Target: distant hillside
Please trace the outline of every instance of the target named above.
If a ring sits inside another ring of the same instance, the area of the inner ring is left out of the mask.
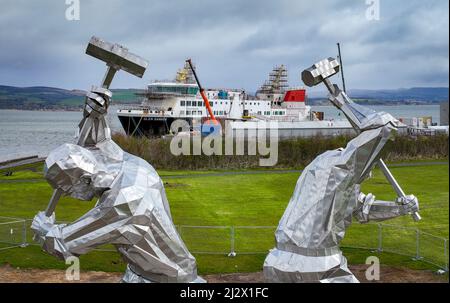
[[[353,99],[361,103],[380,104],[412,104],[437,103],[449,100],[449,88],[445,87],[413,87],[415,88],[401,89],[385,89],[376,90],[354,89],[347,90],[348,95]],[[309,96],[312,103],[321,103],[326,96],[324,92],[318,92],[316,93],[311,93]]]
[[[85,91],[81,90],[68,90],[50,87],[24,87],[0,86],[0,109],[54,110],[57,109],[72,110],[81,108],[84,102]],[[449,89],[444,87],[415,87],[417,88],[386,90],[372,90],[356,89],[348,91],[349,96],[359,103],[370,104],[421,104],[448,101],[449,97]],[[134,94],[143,91],[139,89],[113,89],[113,103],[118,104],[140,103],[139,97]],[[308,100],[309,105],[329,105],[324,92],[310,92]]]
[[[390,100],[395,101],[409,101],[407,100],[434,102],[438,102],[445,101],[449,99],[449,88],[443,87],[416,87],[412,88],[405,89],[387,90],[350,90],[349,93],[352,97],[352,98],[367,99]]]
[[[68,108],[81,105],[83,101],[83,97],[84,93],[80,91],[71,91],[57,88],[47,87],[27,87],[23,88],[7,86],[0,86],[0,108],[4,109],[8,108],[21,109],[49,109],[58,107],[59,108]]]
[[[0,86],[0,109],[25,109],[29,110],[62,109],[68,110],[81,108],[84,102],[85,91],[79,90],[68,90],[50,87],[24,87]],[[137,89],[113,89],[113,103],[134,103],[138,102],[135,93],[141,90]]]

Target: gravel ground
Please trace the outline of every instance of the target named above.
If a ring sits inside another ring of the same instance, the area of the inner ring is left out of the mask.
[[[122,273],[112,273],[91,271],[80,273],[80,281],[67,281],[65,278],[65,271],[61,270],[23,269],[14,268],[8,265],[0,266],[0,283],[70,283],[74,282],[95,283],[115,283],[120,281]],[[447,279],[430,271],[417,270],[413,270],[405,268],[397,268],[385,266],[381,266],[380,273],[381,283],[396,283],[400,282],[413,283],[443,283],[447,283]],[[242,273],[224,274],[204,275],[203,277],[210,283],[251,283],[264,282],[262,272],[254,273]],[[366,282],[365,275],[366,265],[353,265],[349,267],[352,271],[361,282]]]

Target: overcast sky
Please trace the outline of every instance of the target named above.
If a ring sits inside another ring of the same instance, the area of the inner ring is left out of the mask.
[[[118,73],[112,84],[113,88],[142,88],[151,80],[172,78],[188,56],[196,63],[199,76],[204,87],[222,87],[243,88],[254,92],[265,79],[274,65],[283,64],[288,66],[290,86],[301,86],[300,72],[320,59],[337,55],[336,42],[341,41],[347,88],[395,88],[421,86],[449,86],[449,0],[414,1],[392,0],[380,0],[380,17],[379,21],[366,19],[367,0],[336,1],[332,0],[297,1],[227,0],[214,1],[162,0],[80,0],[80,21],[66,21],[67,0],[0,0],[0,85],[29,86],[49,86],[84,89],[100,82],[105,70],[105,64],[84,54],[87,43],[93,34],[108,41],[119,43],[151,62],[142,80],[124,72]]]

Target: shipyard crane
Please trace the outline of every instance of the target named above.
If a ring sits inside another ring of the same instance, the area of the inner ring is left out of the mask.
[[[205,93],[204,89],[201,85],[195,70],[192,63],[191,59],[187,59],[186,61],[189,65],[189,66],[192,71],[196,82],[199,88],[200,94],[205,104],[205,106],[211,119],[214,124],[218,124],[218,122],[215,117],[212,110],[208,99]]]

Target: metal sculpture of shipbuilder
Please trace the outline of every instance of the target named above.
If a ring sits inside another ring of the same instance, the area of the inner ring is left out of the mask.
[[[78,144],[64,144],[50,153],[45,163],[45,177],[55,190],[47,210],[36,215],[32,224],[35,237],[47,252],[60,258],[82,255],[103,244],[114,244],[119,252],[128,263],[126,272],[122,279],[123,282],[205,282],[197,275],[196,260],[190,253],[180,237],[172,221],[168,203],[162,181],[152,166],[145,161],[124,151],[111,140],[109,128],[105,116],[112,95],[108,88],[115,73],[119,68],[142,78],[148,63],[143,59],[130,53],[123,46],[107,43],[93,36],[85,53],[107,62],[108,68],[102,87],[94,87],[87,95],[82,120],[79,126],[79,135]],[[62,194],[82,200],[90,200],[95,197],[99,198],[95,207],[70,225],[56,224],[54,211],[57,201]]]
[[[308,87],[324,82],[330,94],[329,99],[336,107],[342,111],[358,133],[357,137],[350,141],[345,148],[325,152],[312,161],[302,172],[290,201],[275,233],[276,247],[269,252],[264,264],[264,274],[267,281],[274,282],[358,282],[347,266],[347,261],[338,247],[344,236],[346,229],[351,223],[353,216],[362,223],[373,221],[380,221],[412,213],[414,220],[419,220],[417,197],[410,195],[405,195],[380,157],[381,150],[398,126],[398,121],[388,113],[376,112],[352,102],[349,97],[327,78],[339,72],[339,64],[334,58],[328,58],[303,71],[302,79]],[[360,184],[368,177],[371,170],[377,163],[399,196],[393,202],[376,200],[374,195],[360,193]]]

